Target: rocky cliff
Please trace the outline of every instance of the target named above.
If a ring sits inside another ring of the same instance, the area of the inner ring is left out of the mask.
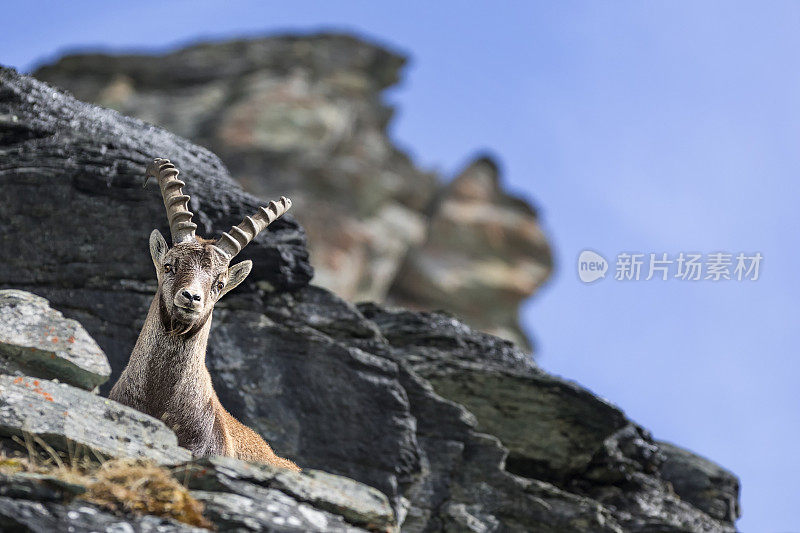
[[[81,100],[98,103],[165,128],[215,151],[246,190],[265,198],[285,193],[295,201],[297,217],[308,233],[315,283],[350,301],[392,301],[420,309],[445,309],[483,330],[512,340],[529,349],[529,342],[518,322],[518,306],[546,280],[551,270],[551,254],[532,207],[502,191],[495,163],[482,157],[469,167],[453,186],[443,185],[441,177],[417,168],[386,134],[393,110],[382,101],[382,92],[398,81],[405,58],[383,48],[340,34],[308,37],[282,37],[197,45],[162,56],[126,55],[72,55],[37,70],[36,77],[72,91]]]
[[[194,499],[205,504],[205,515],[221,530],[291,531],[401,528],[406,531],[733,531],[738,511],[738,480],[722,468],[679,447],[656,441],[617,407],[576,384],[544,373],[525,352],[508,342],[473,329],[449,315],[362,304],[356,307],[323,288],[309,285],[311,274],[303,229],[292,216],[283,217],[241,254],[256,263],[248,281],[221,301],[215,314],[207,360],[219,395],[230,412],[262,434],[280,454],[294,460],[308,471],[294,477],[238,462],[191,462],[163,424],[85,390],[108,375],[99,348],[109,357],[112,383],[127,359],[156,287],[146,241],[152,227],[168,230],[157,190],[141,188],[143,168],[153,155],[168,157],[182,169],[200,233],[211,237],[253,211],[259,200],[238,187],[216,155],[156,126],[75,100],[68,94],[7,68],[0,71],[0,287],[30,291],[50,302],[16,292],[0,295],[0,316],[9,317],[0,332],[4,377],[0,377],[0,443],[11,451],[20,435],[33,434],[58,452],[78,443],[107,456],[149,456],[167,465],[170,474],[186,481]],[[0,525],[45,532],[72,519],[79,529],[111,529],[123,522],[139,532],[185,527],[148,506],[99,508],[75,497],[82,489],[39,473],[12,473],[0,477]],[[450,201],[469,203],[474,196],[497,198],[489,164],[481,162],[449,192]],[[432,218],[453,216],[443,199]],[[70,350],[69,336],[81,339],[82,355]],[[77,319],[89,334],[76,333]]]

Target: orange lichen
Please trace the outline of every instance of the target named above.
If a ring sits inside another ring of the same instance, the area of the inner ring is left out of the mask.
[[[75,337],[73,336],[71,336],[66,340],[70,343],[75,343]]]
[[[54,343],[57,343],[59,340],[60,339],[56,336],[55,336],[50,340]]]

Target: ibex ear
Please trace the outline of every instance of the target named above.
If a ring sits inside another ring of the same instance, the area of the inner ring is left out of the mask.
[[[228,269],[228,281],[220,294],[220,298],[225,294],[243,282],[244,280],[249,274],[252,268],[252,261],[248,260],[241,262]]]
[[[157,275],[160,281],[163,271],[163,264],[164,258],[168,250],[168,248],[165,240],[158,230],[153,230],[150,235],[149,242],[149,246],[152,260],[156,269]]]

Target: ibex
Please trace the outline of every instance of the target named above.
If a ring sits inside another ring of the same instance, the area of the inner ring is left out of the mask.
[[[214,306],[221,297],[241,283],[251,271],[252,262],[248,260],[229,267],[232,259],[265,228],[289,209],[292,203],[284,196],[277,202],[273,201],[216,240],[207,240],[195,235],[196,225],[188,208],[189,197],[181,192],[185,183],[177,178],[179,170],[167,159],[156,159],[146,167],[145,187],[150,177],[157,177],[170,226],[173,247],[169,250],[161,233],[154,229],[149,238],[150,253],[157,272],[158,288],[128,363],[110,394],[110,398],[162,420],[176,432],[179,444],[189,449],[196,456],[223,455],[299,470],[293,462],[279,457],[259,435],[229,414],[222,406],[214,390],[205,362],[207,344]]]

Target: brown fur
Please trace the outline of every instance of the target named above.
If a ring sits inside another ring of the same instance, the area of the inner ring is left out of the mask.
[[[294,470],[300,470],[292,461],[277,456],[270,447],[256,432],[239,422],[223,408],[214,390],[205,362],[206,349],[214,305],[224,294],[243,281],[250,269],[249,261],[228,268],[228,258],[214,250],[212,241],[198,238],[196,242],[181,243],[168,250],[162,236],[155,231],[151,238],[151,254],[157,269],[159,286],[127,366],[110,393],[110,398],[162,420],[175,431],[180,445],[190,449],[195,456],[221,455],[265,463]],[[195,313],[186,314],[184,306],[194,306]],[[181,296],[187,290],[196,298],[191,300]],[[222,290],[216,288],[219,283],[226,284]],[[168,263],[170,272],[164,270]]]

